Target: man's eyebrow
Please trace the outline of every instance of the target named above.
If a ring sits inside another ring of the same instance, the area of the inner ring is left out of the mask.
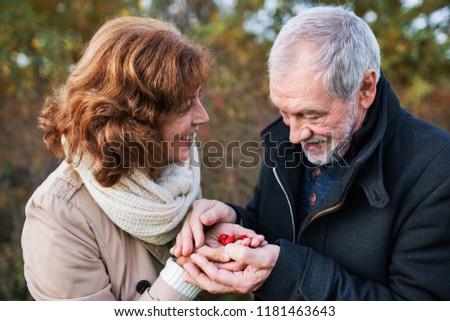
[[[312,116],[317,117],[321,117],[326,115],[327,113],[327,111],[320,110],[313,108],[309,107],[305,107],[293,113],[294,116],[297,117]]]
[[[297,112],[296,114],[304,114],[325,115],[326,113],[327,112],[320,110],[314,108],[306,107],[305,107]]]
[[[301,109],[297,112],[294,114],[298,116],[305,115],[311,115],[322,116],[327,114],[327,112],[322,110],[319,110],[315,108],[311,107],[306,107],[302,109]],[[267,97],[270,104],[273,106],[278,108],[278,107],[272,100],[269,93],[269,95]],[[282,112],[281,109],[280,112]]]

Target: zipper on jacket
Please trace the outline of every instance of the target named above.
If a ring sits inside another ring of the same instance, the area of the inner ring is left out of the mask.
[[[318,217],[325,214],[326,213],[334,210],[340,206],[342,202],[342,199],[340,199],[339,202],[338,202],[331,206],[327,208],[321,210],[313,214],[307,218],[305,220],[302,224],[301,228],[302,232],[310,222],[311,222]]]
[[[293,241],[294,244],[296,239],[295,226],[295,222],[294,217],[293,208],[288,195],[277,174],[276,169],[274,166],[273,171],[274,175],[277,181],[281,188],[284,193],[288,203],[290,211],[292,223]]]

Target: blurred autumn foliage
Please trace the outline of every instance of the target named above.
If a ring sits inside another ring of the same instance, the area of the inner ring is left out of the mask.
[[[306,7],[317,5],[315,1],[211,0],[179,0],[171,2],[160,0],[108,0],[0,0],[0,191],[0,300],[30,300],[24,279],[20,243],[20,235],[24,218],[24,206],[32,192],[57,164],[46,150],[36,126],[37,109],[47,94],[64,81],[86,42],[103,22],[115,16],[134,15],[151,16],[173,21],[186,36],[211,48],[217,59],[202,100],[210,115],[210,124],[201,129],[199,140],[203,159],[202,171],[204,196],[244,205],[249,199],[258,174],[259,157],[250,158],[239,150],[246,149],[254,156],[262,154],[259,133],[278,113],[268,104],[268,85],[266,67],[267,53],[280,26],[290,17]],[[381,45],[383,70],[400,97],[403,105],[417,115],[448,131],[450,127],[449,103],[450,99],[450,56],[449,33],[450,7],[447,1],[396,0],[364,1],[346,1],[371,25]],[[338,3],[321,0],[322,5]]]

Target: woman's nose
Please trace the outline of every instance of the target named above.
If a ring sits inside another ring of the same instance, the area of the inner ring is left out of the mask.
[[[195,108],[195,113],[193,119],[193,123],[196,125],[200,125],[205,124],[209,122],[209,118],[208,114],[205,109],[201,102],[199,102]]]

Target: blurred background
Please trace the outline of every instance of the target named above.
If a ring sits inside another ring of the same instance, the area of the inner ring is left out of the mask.
[[[266,68],[267,53],[281,25],[288,19],[305,8],[318,5],[317,1],[231,0],[180,0],[176,1],[144,0],[107,1],[93,0],[0,0],[0,300],[31,300],[23,276],[23,264],[20,245],[20,237],[24,216],[24,207],[32,192],[57,165],[57,161],[47,152],[36,126],[36,116],[45,96],[64,81],[88,40],[104,22],[114,17],[133,15],[157,17],[171,21],[188,37],[210,48],[216,56],[216,62],[203,93],[203,102],[210,115],[210,124],[202,127],[199,136],[203,153],[202,182],[204,196],[243,205],[249,200],[258,176],[259,161],[252,161],[238,150],[244,142],[255,142],[245,147],[250,148],[253,156],[261,153],[259,132],[278,115],[268,102],[268,82]],[[450,128],[450,51],[449,38],[450,6],[447,0],[423,1],[419,0],[335,1],[321,0],[320,5],[351,4],[355,10],[373,29],[381,46],[383,71],[400,97],[403,106],[416,115],[433,123],[448,132]],[[205,158],[212,155],[222,160],[211,162]]]

